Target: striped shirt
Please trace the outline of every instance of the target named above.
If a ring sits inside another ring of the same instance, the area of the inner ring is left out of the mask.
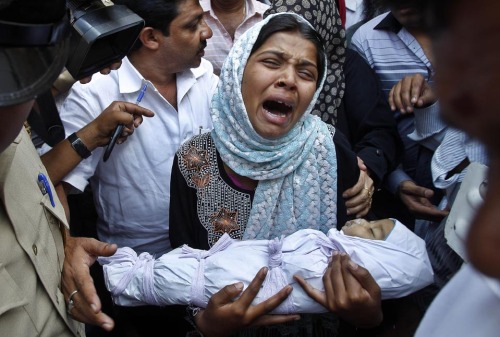
[[[201,0],[200,4],[204,11],[204,18],[207,24],[213,30],[213,37],[207,40],[207,45],[204,58],[210,61],[213,66],[215,74],[219,75],[224,61],[233,45],[233,41],[230,35],[218,19],[211,7],[210,0]],[[268,5],[256,0],[246,0],[246,15],[244,20],[237,28],[234,36],[236,40],[247,30],[255,24],[262,21],[264,12],[270,7]]]
[[[432,65],[418,42],[396,19],[390,12],[379,15],[357,29],[353,36],[349,47],[355,50],[364,57],[377,74],[380,80],[382,89],[387,96],[394,85],[398,83],[404,76],[418,74],[422,74],[427,81],[432,85],[434,72]],[[446,126],[439,117],[439,104],[435,103],[425,108],[415,108],[413,114],[403,114],[396,112],[395,117],[400,135],[405,145],[405,158],[402,162],[406,170],[398,169],[388,176],[388,190],[395,192],[400,183],[405,180],[415,180],[419,185],[431,187],[433,182],[424,183],[417,180],[414,174],[407,172],[416,172],[419,167],[415,161],[418,144],[424,146],[431,151],[434,151],[441,141],[444,135]]]
[[[478,141],[468,136],[464,131],[449,127],[441,144],[437,149],[433,156],[431,166],[434,183],[437,187],[450,190],[458,182],[463,181],[467,168],[460,173],[447,177],[448,173],[460,164],[466,158],[471,162],[477,162],[488,166],[488,157],[484,145]]]

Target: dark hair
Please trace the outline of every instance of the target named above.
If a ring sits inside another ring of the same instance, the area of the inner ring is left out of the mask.
[[[262,27],[251,51],[250,55],[251,55],[264,44],[267,39],[272,35],[279,32],[290,32],[297,31],[306,39],[312,42],[316,46],[317,52],[318,80],[317,87],[318,87],[325,71],[325,53],[323,41],[320,35],[303,19],[299,19],[296,15],[288,14],[281,14],[271,18],[263,27]]]
[[[169,28],[171,23],[179,14],[178,10],[179,4],[186,0],[115,0],[113,3],[127,6],[131,10],[144,19],[145,23],[145,27],[151,27],[160,30],[165,36],[169,36]],[[141,41],[138,39],[132,48],[131,51],[139,49],[142,45]]]

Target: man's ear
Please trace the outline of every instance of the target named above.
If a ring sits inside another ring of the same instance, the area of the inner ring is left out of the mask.
[[[159,34],[163,35],[161,31],[158,30],[151,27],[144,27],[141,31],[138,38],[146,48],[151,49],[157,49],[159,44]]]

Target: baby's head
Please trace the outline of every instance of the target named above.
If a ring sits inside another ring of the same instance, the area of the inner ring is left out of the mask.
[[[385,241],[400,247],[405,247],[409,250],[415,251],[415,247],[421,247],[421,240],[418,236],[397,220],[389,218],[379,220],[369,221],[362,219],[358,219],[347,221],[345,225],[341,228],[344,235],[346,235],[365,239],[380,240]]]
[[[369,239],[382,240],[386,240],[393,230],[395,226],[395,221],[391,219],[385,219],[372,221],[368,221],[364,219],[354,219],[346,222],[342,228],[342,232],[346,235]]]
[[[392,298],[404,296],[409,294],[408,289],[415,291],[433,282],[433,273],[427,253],[424,240],[410,230],[404,225],[395,219],[388,219],[369,221],[359,219],[347,222],[341,231],[333,230],[329,231],[328,235],[336,245],[339,251],[347,253],[352,260],[366,268],[378,282],[383,291],[382,298]],[[408,287],[408,282],[411,282],[412,287]]]

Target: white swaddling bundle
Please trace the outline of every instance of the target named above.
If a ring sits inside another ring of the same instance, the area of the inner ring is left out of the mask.
[[[314,287],[323,291],[322,277],[328,264],[328,260],[334,250],[349,254],[352,260],[367,269],[381,288],[383,299],[403,297],[433,282],[433,272],[422,240],[399,222],[398,222],[386,241],[364,239],[345,235],[334,228],[326,235],[318,230],[304,229],[282,239],[237,241],[232,239],[226,234],[208,251],[193,249],[185,245],[155,259],[148,253],[136,254],[131,248],[119,248],[115,255],[98,259],[103,266],[106,285],[113,297],[114,303],[125,306],[151,305],[193,305],[205,308],[212,295],[228,284],[243,282],[245,289],[261,268],[268,265],[269,270],[262,288],[253,303],[260,303],[276,293],[286,285],[291,284],[294,289],[290,295],[273,313],[278,314],[301,313],[320,313],[328,310],[310,298],[293,278],[295,274],[300,275]]]

